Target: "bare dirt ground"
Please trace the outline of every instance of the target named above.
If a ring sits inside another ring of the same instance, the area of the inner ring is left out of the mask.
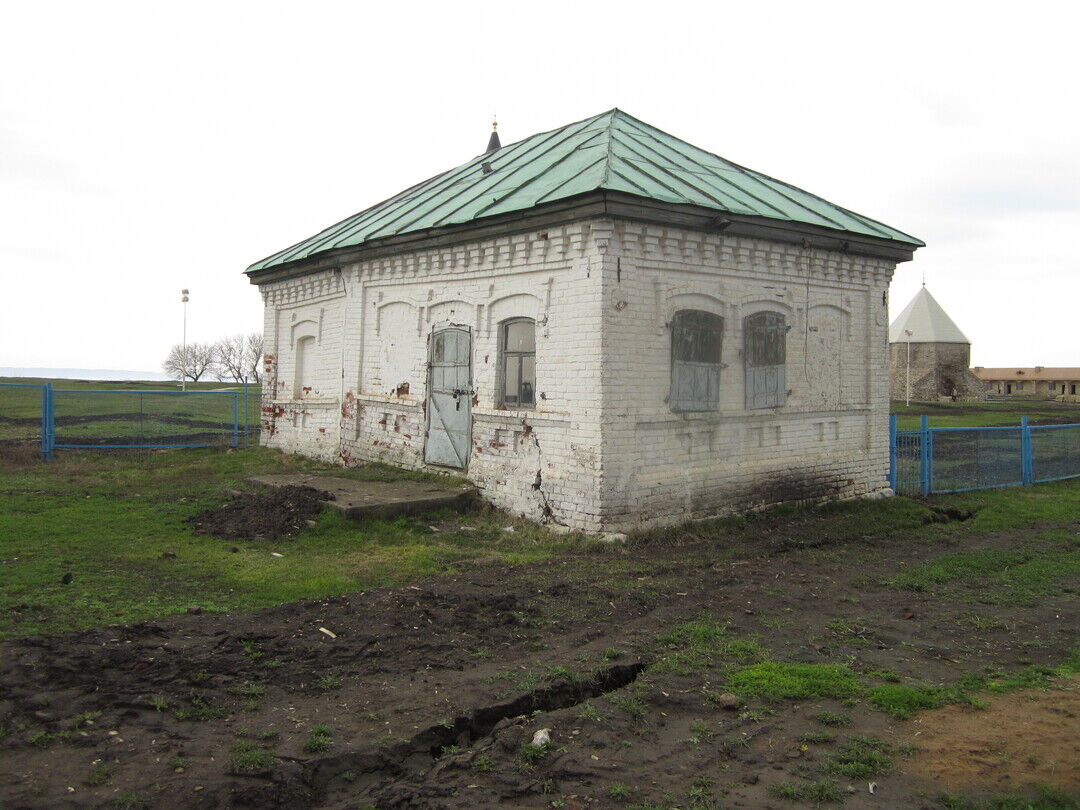
[[[908,591],[880,584],[899,570],[941,555],[942,545],[872,538],[839,540],[802,517],[778,517],[715,540],[659,538],[529,566],[477,565],[455,574],[410,586],[275,607],[245,615],[187,615],[63,636],[33,637],[0,645],[0,808],[150,807],[411,808],[787,807],[816,800],[810,792],[784,799],[785,791],[828,782],[840,795],[819,795],[826,804],[857,808],[938,807],[941,790],[1022,789],[1034,783],[1076,790],[1076,682],[1059,682],[1060,693],[1023,690],[987,699],[986,710],[954,705],[898,720],[855,694],[787,699],[727,695],[732,667],[754,660],[755,643],[775,661],[841,665],[866,683],[951,683],[961,676],[1063,662],[1076,642],[1076,594],[1054,594],[1027,604],[978,605],[957,594]],[[844,775],[840,753],[867,738],[886,761],[870,777]],[[1003,531],[964,540],[964,548],[1011,549],[1025,538]]]

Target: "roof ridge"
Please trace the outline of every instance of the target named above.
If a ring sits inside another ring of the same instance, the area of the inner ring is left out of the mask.
[[[535,207],[601,190],[623,193],[669,205],[711,209],[741,215],[796,223],[901,243],[907,247],[923,245],[918,239],[784,182],[745,167],[669,133],[615,106],[603,112],[510,142],[496,152],[479,154],[455,167],[420,182],[249,266],[248,273],[305,260],[337,249],[354,248],[399,235],[464,225],[500,215],[518,215]]]

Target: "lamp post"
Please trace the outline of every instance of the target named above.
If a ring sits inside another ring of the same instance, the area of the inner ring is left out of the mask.
[[[188,358],[186,351],[186,316],[187,304],[189,300],[189,289],[181,289],[181,299],[183,306],[183,333],[182,344],[181,367],[181,385],[182,391],[186,391],[186,382]]]
[[[907,338],[906,361],[906,373],[905,377],[906,381],[906,399],[905,403],[906,407],[910,405],[911,392],[910,377],[910,367],[911,351],[910,347],[911,343],[912,330],[906,328],[904,331]]]

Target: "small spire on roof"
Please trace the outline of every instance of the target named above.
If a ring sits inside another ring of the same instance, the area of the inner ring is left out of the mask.
[[[488,142],[486,150],[486,153],[492,153],[501,148],[501,144],[497,130],[498,122],[497,124],[497,118],[492,122],[493,129]]]

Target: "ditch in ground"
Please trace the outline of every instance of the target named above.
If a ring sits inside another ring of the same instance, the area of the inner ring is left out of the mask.
[[[0,643],[0,807],[86,807],[669,808],[839,806],[851,807],[976,807],[985,794],[1041,795],[1045,808],[1077,806],[1077,607],[1080,486],[1061,485],[918,502],[902,499],[790,510],[647,533],[618,544],[531,563],[461,561],[446,573],[401,585],[229,614],[180,615],[62,635],[29,636]],[[435,528],[450,533],[462,518],[444,514]]]

